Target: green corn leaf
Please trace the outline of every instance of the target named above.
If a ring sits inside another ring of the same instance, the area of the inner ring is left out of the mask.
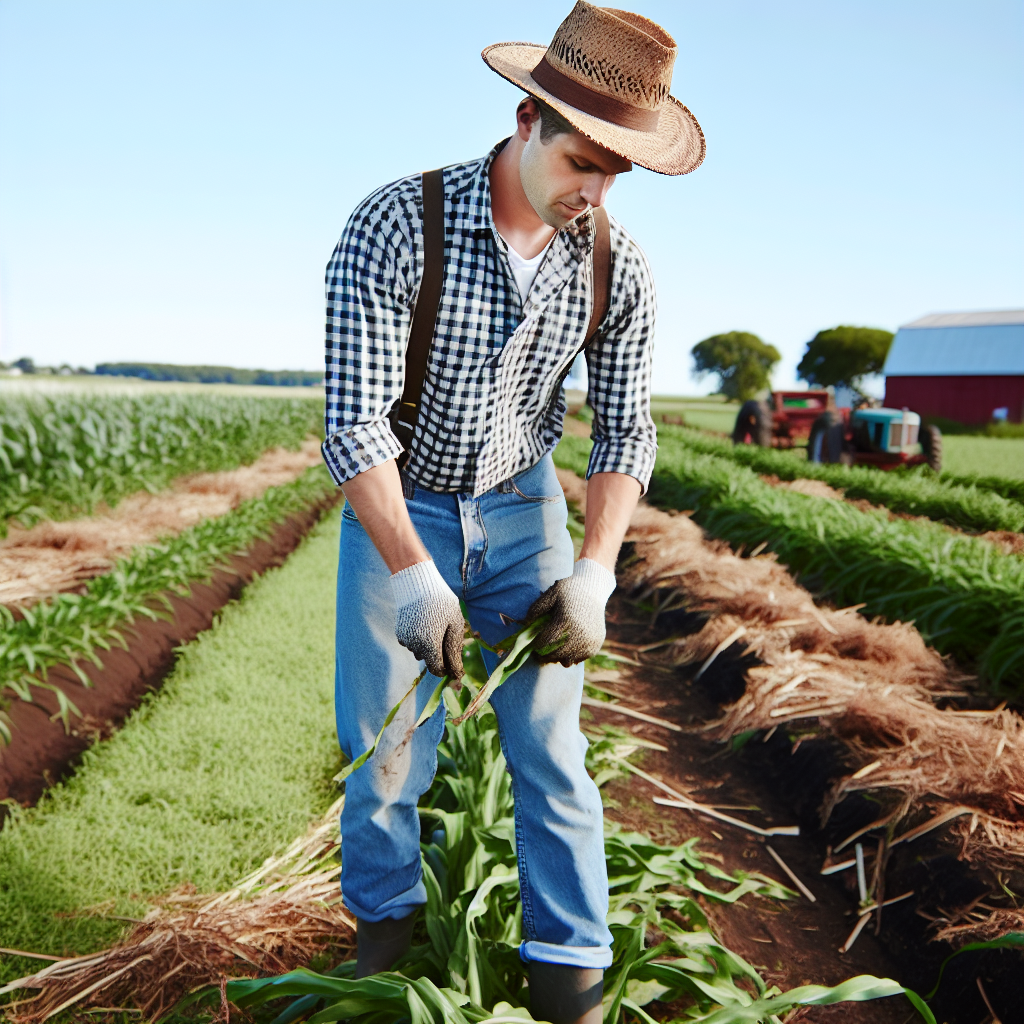
[[[497,688],[526,663],[533,651],[533,642],[550,616],[545,615],[540,617],[517,633],[511,647],[489,676],[485,684],[473,699],[463,714],[455,719],[455,724],[460,725],[475,715]]]
[[[901,994],[906,996],[926,1024],[937,1024],[934,1015],[919,995],[890,979],[882,979],[868,975],[860,975],[833,987],[812,985],[799,987],[786,993],[759,999],[746,1005],[725,1006],[702,1019],[703,1024],[760,1024],[772,1015],[778,1015],[798,1006],[816,1006],[831,1005],[842,1002],[862,1002]]]
[[[1024,949],[1024,932],[1011,932],[994,940],[976,942],[967,944],[945,958],[940,967],[939,973],[934,988],[924,997],[929,1000],[934,997],[940,987],[944,970],[949,962],[961,954],[970,951],[990,949]]]
[[[441,703],[443,691],[449,683],[449,677],[446,675],[440,679],[432,694],[420,715],[415,724],[415,728],[418,728],[431,718]]]
[[[415,691],[426,674],[425,668],[416,678],[411,686],[395,705],[389,711],[383,724],[370,747],[333,778],[335,782],[341,783],[373,756],[384,733],[394,719],[404,703]]]

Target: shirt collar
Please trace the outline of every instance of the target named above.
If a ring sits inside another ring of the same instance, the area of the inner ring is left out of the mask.
[[[450,183],[452,189],[448,197],[452,207],[452,225],[455,230],[470,231],[491,231],[496,239],[500,237],[494,224],[492,212],[489,173],[490,166],[509,141],[510,137],[501,141],[482,159],[466,165],[464,173],[456,175]],[[589,207],[557,232],[552,241],[564,238],[568,245],[585,253],[592,249],[595,230],[594,220]]]

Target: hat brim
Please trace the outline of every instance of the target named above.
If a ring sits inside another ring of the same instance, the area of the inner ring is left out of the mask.
[[[657,129],[652,132],[629,129],[586,113],[560,100],[535,82],[531,73],[547,50],[547,46],[518,42],[505,42],[491,45],[482,51],[481,56],[488,66],[503,78],[554,108],[585,136],[604,148],[644,168],[667,175],[681,175],[693,171],[703,162],[706,146],[702,129],[688,108],[670,95],[661,108]]]

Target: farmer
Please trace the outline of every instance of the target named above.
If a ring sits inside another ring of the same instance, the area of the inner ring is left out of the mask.
[[[636,242],[600,209],[617,175],[637,164],[663,174],[687,174],[703,160],[704,140],[696,120],[669,92],[676,45],[664,30],[641,16],[579,1],[548,47],[500,42],[482,52],[487,66],[528,94],[516,107],[514,133],[481,159],[443,169],[434,207],[420,173],[381,187],[354,210],[327,269],[325,461],[345,494],[337,594],[336,714],[340,745],[351,760],[369,748],[389,711],[425,665],[429,672],[364,767],[349,776],[342,820],[344,901],[357,919],[357,977],[389,969],[408,948],[416,910],[427,901],[420,863],[418,800],[431,784],[444,725],[443,706],[418,730],[412,728],[441,676],[462,677],[463,601],[471,627],[492,645],[532,618],[550,613],[540,644],[562,643],[546,658],[532,659],[491,697],[513,788],[524,941],[533,1016],[553,1022],[600,1021],[603,969],[611,964],[601,798],[584,765],[586,742],[579,729],[584,660],[601,650],[618,549],[655,461],[656,437],[648,406],[656,299],[650,269]],[[585,540],[575,565],[564,498],[551,461],[566,409],[561,384],[603,304],[606,308],[586,351],[594,422]],[[417,318],[426,325],[423,373],[413,366]],[[432,209],[444,240],[430,242]]]

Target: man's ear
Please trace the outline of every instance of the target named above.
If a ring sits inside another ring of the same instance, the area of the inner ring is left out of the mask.
[[[527,97],[520,102],[517,108],[517,134],[524,143],[529,140],[533,124],[540,119],[540,109],[533,97]]]

